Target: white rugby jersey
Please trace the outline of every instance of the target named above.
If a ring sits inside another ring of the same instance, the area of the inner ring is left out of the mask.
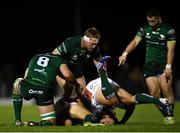
[[[98,78],[94,80],[93,80],[87,84],[86,88],[84,88],[84,92],[88,98],[89,100],[90,98],[91,102],[92,110],[96,112],[100,112],[103,108],[103,105],[97,102],[96,95],[96,91],[97,89],[101,89],[102,85],[101,87],[101,80],[102,79]],[[109,83],[113,86],[115,87],[116,85],[116,87],[119,86],[118,84],[111,79],[108,78]]]

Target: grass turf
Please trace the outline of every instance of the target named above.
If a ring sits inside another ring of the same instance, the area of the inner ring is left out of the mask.
[[[176,132],[180,131],[180,102],[176,102],[175,111],[175,116],[176,124],[174,125],[163,125],[163,117],[153,104],[149,104],[137,105],[134,113],[132,116],[125,125],[117,125],[102,127],[88,127],[78,126],[66,127],[62,126],[44,127],[16,127],[14,124],[14,117],[13,106],[11,105],[0,105],[0,131],[3,132],[59,132],[57,131],[64,132]],[[40,117],[38,113],[37,108],[35,105],[24,105],[22,111],[22,117],[23,121],[28,121],[32,120],[35,121],[39,121]],[[124,111],[120,109],[117,109],[116,112],[119,120],[124,112]]]

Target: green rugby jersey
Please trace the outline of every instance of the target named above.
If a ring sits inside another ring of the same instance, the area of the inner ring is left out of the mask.
[[[26,79],[29,81],[38,85],[49,87],[54,83],[56,79],[55,79],[61,63],[59,56],[55,56],[47,53],[48,54],[39,54],[34,56],[31,60],[28,66],[28,73]]]
[[[167,41],[175,41],[176,39],[176,35],[175,30],[166,24],[162,24],[155,30],[154,31],[150,25],[146,25],[139,30],[136,36],[140,37],[145,39],[146,45],[146,62],[152,61],[165,62],[166,62],[167,58]]]
[[[68,38],[57,47],[57,48],[60,53],[62,57],[68,61],[68,63],[73,64],[77,64],[84,60],[85,59],[93,58],[96,59],[100,58],[101,54],[100,56],[100,50],[98,46],[92,51],[91,52],[86,49],[81,48],[81,40],[82,36],[73,36],[75,37],[70,37]]]

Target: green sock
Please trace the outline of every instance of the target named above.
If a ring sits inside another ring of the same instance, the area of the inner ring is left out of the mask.
[[[119,122],[119,124],[125,124],[132,115],[135,109],[135,105],[129,105],[131,106],[126,105],[125,108],[125,112],[123,117]]]
[[[135,99],[137,104],[150,103],[152,103],[162,106],[161,100],[160,102],[159,99],[156,98],[147,94],[143,94],[145,93],[141,94],[136,94]]]
[[[22,96],[17,94],[13,94],[12,100],[13,100],[14,111],[15,115],[15,120],[20,120],[21,122],[21,112],[23,101]]]
[[[84,119],[84,122],[88,122],[95,123],[96,121],[95,117],[93,115],[89,114],[90,115],[86,115]]]
[[[103,94],[107,100],[108,99],[109,99],[113,97],[114,95],[115,97],[115,93],[112,87],[107,78],[106,73],[104,70],[100,70],[99,72],[101,80],[102,89],[101,89]]]

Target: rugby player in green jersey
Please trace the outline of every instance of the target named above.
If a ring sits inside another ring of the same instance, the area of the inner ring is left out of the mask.
[[[172,88],[172,67],[176,42],[176,33],[174,29],[168,25],[162,22],[160,14],[160,11],[156,8],[152,8],[147,11],[147,18],[148,24],[141,28],[140,29],[133,40],[131,41],[125,50],[119,58],[119,65],[124,64],[127,58],[127,55],[135,49],[142,39],[144,39],[146,43],[146,55],[144,67],[144,74],[150,95],[159,98],[162,92],[163,96],[168,99],[168,102],[171,108],[171,115],[169,116],[164,116],[164,124],[173,124],[175,123],[174,116],[174,98]]]
[[[75,78],[79,85],[80,85],[81,89],[85,87],[86,86],[86,82],[82,72],[81,69],[81,64],[80,66],[81,61],[85,59],[92,58],[94,59],[94,63],[97,64],[100,57],[99,47],[97,45],[101,36],[98,30],[94,27],[90,28],[88,28],[85,32],[83,36],[75,36],[67,38],[64,42],[61,43],[58,47],[54,49],[53,54],[58,54],[62,56],[62,59],[63,57],[65,61],[63,64],[63,68],[61,71],[62,74],[63,72],[64,78],[71,80],[73,78]]]
[[[25,74],[24,78],[17,78],[14,83],[13,90],[13,98],[12,96],[13,101],[15,116],[15,122],[16,126],[22,126],[25,124],[21,120],[21,111],[23,102],[23,98],[26,100],[35,99],[42,120],[39,122],[35,122],[31,121],[27,123],[26,124],[29,126],[52,126],[56,124],[56,115],[54,109],[54,102],[53,100],[55,84],[59,82],[59,73],[64,59],[62,59],[60,55],[53,55],[48,53],[46,54],[39,54],[34,56],[31,60],[25,73]],[[83,109],[84,113],[84,117],[82,119],[86,122],[92,122],[93,127],[94,126],[99,124],[95,124],[95,120],[93,115],[87,110]]]

